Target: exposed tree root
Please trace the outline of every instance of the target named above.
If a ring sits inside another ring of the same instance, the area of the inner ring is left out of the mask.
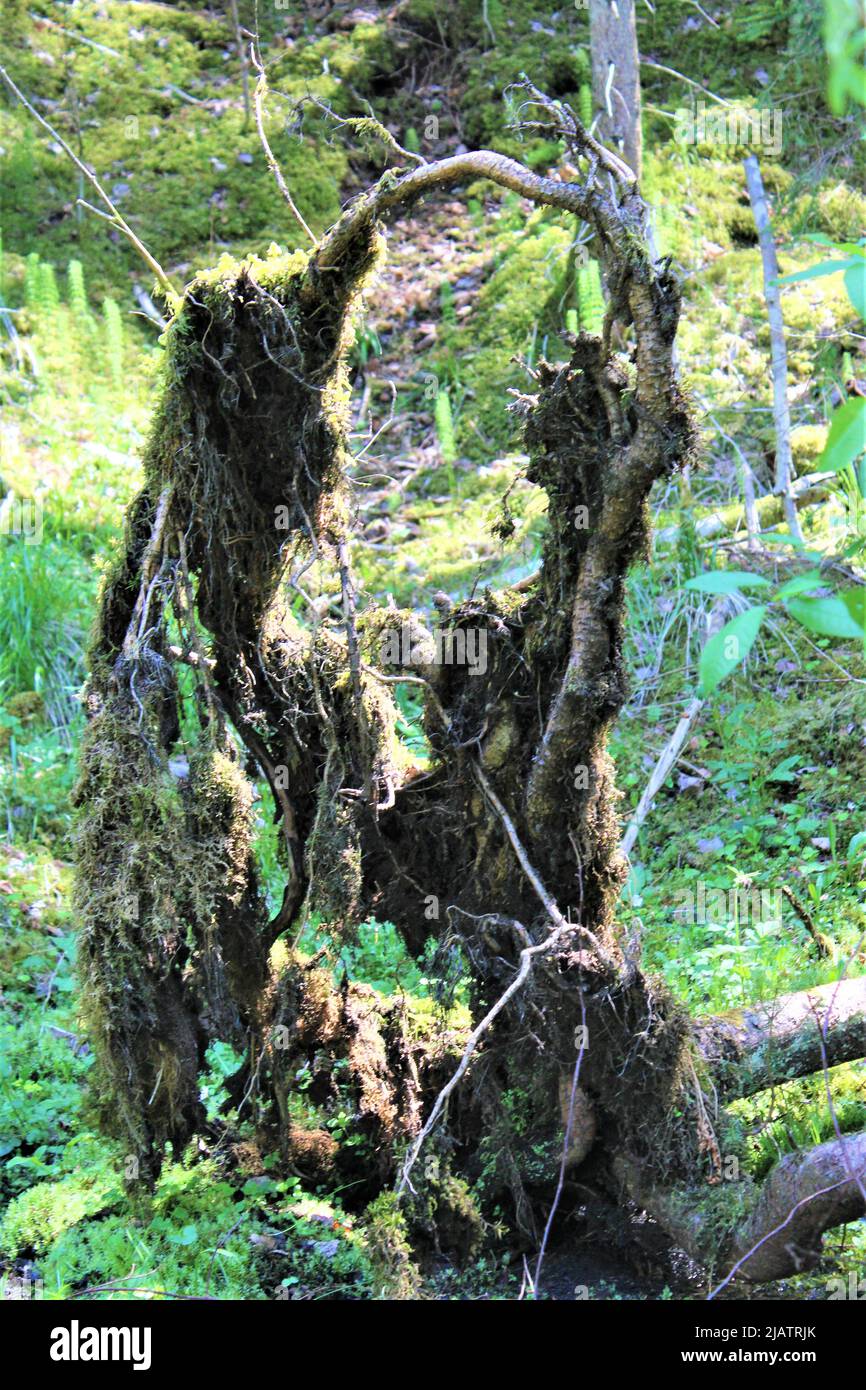
[[[448,1103],[447,1120],[432,1136],[438,1197],[403,1191],[421,1228],[438,1230],[453,1217],[476,1229],[464,1185],[483,1171],[488,1192],[511,1195],[518,1224],[531,1235],[562,1170],[564,1085],[571,1092],[582,1048],[573,1164],[588,1153],[685,1244],[708,1260],[734,1253],[804,1185],[811,1193],[839,1159],[830,1154],[787,1164],[759,1195],[745,1183],[712,1229],[681,1200],[718,1167],[710,1077],[731,1097],[862,1051],[863,989],[840,987],[827,1028],[817,1033],[808,1000],[696,1026],[663,986],[647,978],[613,911],[625,873],[607,734],[626,696],[622,644],[626,574],[647,546],[649,489],[693,456],[696,433],[672,363],[680,294],[668,267],[647,252],[646,207],[623,164],[530,86],[527,97],[586,170],[586,186],[553,183],[487,151],[390,173],[356,202],[312,252],[224,262],[193,281],[169,330],[165,384],[123,550],[105,587],[93,648],[81,782],[77,896],[87,1011],[114,1124],[153,1173],[168,1142],[184,1144],[200,1121],[197,1078],[209,1040],[230,1039],[248,1054],[247,1084],[277,1116],[284,1155],[300,1172],[349,1174],[366,1200],[396,1180],[403,1159]],[[448,634],[484,634],[487,669],[431,662],[420,667],[433,767],[420,774],[397,738],[392,682],[407,673],[382,651],[387,631],[408,621],[424,654],[430,635],[411,613],[357,611],[350,569],[346,357],[361,296],[383,253],[379,219],[429,192],[479,175],[586,218],[606,274],[610,304],[604,337],[572,337],[566,364],[538,364],[536,394],[516,400],[531,458],[527,476],[549,499],[541,574],[530,590],[487,591],[441,615]],[[315,911],[344,939],[370,911],[394,922],[415,954],[433,933],[469,967],[476,1050],[445,1015],[423,1017],[298,955],[287,932]],[[268,919],[249,844],[255,773],[269,785],[281,829],[285,891],[280,912]],[[290,604],[313,557],[339,578],[343,621],[297,619]],[[833,1201],[794,1219],[797,1250],[857,1204],[842,1181]],[[364,1143],[340,1145],[320,1120],[338,1099]],[[747,1275],[780,1259],[774,1237],[748,1258]],[[612,322],[631,335],[631,360],[610,355]],[[408,1290],[405,1250],[389,1247]]]

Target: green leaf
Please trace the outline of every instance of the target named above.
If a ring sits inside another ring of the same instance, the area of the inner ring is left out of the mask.
[[[858,853],[866,849],[866,831],[861,831],[856,833],[850,840],[847,851],[847,859],[850,860],[859,854]]]
[[[194,1244],[198,1238],[197,1228],[193,1225],[185,1225],[179,1234],[168,1237],[175,1244],[184,1247],[188,1247]]]
[[[801,558],[821,563],[825,557],[821,552],[808,549],[804,541],[796,539],[787,532],[763,531],[758,533],[764,546],[788,546],[799,552]]]
[[[866,255],[866,237],[857,242],[839,242],[822,233],[814,233],[805,235],[804,240],[817,244],[830,247],[840,253]]]
[[[823,261],[803,270],[776,279],[775,283],[779,285],[786,285],[827,276],[862,264],[859,258],[850,257],[843,260],[831,260]]]
[[[796,576],[782,585],[775,595],[775,600],[784,600],[810,590],[825,582],[819,569],[814,569],[804,574]]]
[[[841,593],[842,600],[852,619],[862,631],[866,630],[866,588],[859,586]]]
[[[861,319],[866,320],[866,260],[862,259],[855,262],[845,271],[844,278],[845,287],[852,304]]]
[[[833,414],[827,441],[819,462],[821,469],[837,472],[853,463],[866,448],[866,398],[854,397],[843,403]]]
[[[699,668],[701,692],[703,696],[710,695],[748,654],[758,634],[766,611],[766,605],[759,605],[745,611],[731,620],[717,633],[708,640],[701,654]]]
[[[798,755],[793,755],[786,758],[781,762],[769,773],[766,779],[769,782],[782,782],[789,783],[797,780],[797,774],[795,770],[799,761]]]
[[[222,1079],[226,1079],[234,1075],[243,1064],[244,1058],[235,1052],[231,1045],[220,1040],[215,1040],[208,1048],[206,1054],[206,1061],[213,1072]]]
[[[833,57],[828,78],[828,102],[834,115],[841,115],[845,113],[847,98],[851,97],[860,104],[866,103],[866,84],[863,67],[844,51]]]
[[[768,580],[759,574],[743,571],[725,570],[704,573],[687,580],[684,587],[688,589],[717,594],[730,593],[745,588],[768,585]]]
[[[823,598],[794,598],[787,603],[788,612],[811,632],[821,636],[844,638],[855,638],[863,636],[862,627],[854,620],[845,603],[838,595]]]

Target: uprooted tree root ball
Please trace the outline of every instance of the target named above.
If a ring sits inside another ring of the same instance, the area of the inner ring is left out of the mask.
[[[640,1204],[705,1264],[738,1259],[749,1278],[801,1267],[816,1257],[822,1231],[859,1204],[852,1180],[781,1238],[762,1239],[792,1183],[819,1184],[829,1162],[818,1151],[756,1192],[747,1182],[719,1184],[721,1114],[714,1080],[730,1063],[731,1038],[694,1024],[668,991],[641,971],[638,943],[622,936],[613,909],[624,878],[608,732],[625,699],[622,647],[626,573],[648,544],[647,500],[653,483],[694,458],[696,433],[672,361],[680,298],[674,278],[647,250],[646,209],[626,169],[570,116],[529,88],[529,96],[586,170],[586,186],[552,182],[488,151],[390,173],[354,204],[313,252],[223,262],[191,283],[168,332],[164,389],[123,548],[104,589],[87,696],[90,719],[79,786],[78,903],[89,1027],[108,1092],[106,1111],[148,1173],[156,1172],[167,1142],[181,1146],[202,1122],[196,1081],[209,1043],[229,1041],[247,1056],[242,1083],[291,1168],[313,1178],[336,1172],[369,1207],[383,1278],[404,1297],[417,1292],[410,1240],[474,1249],[482,1226],[468,1182],[510,1202],[518,1227],[537,1238],[560,1170],[587,1164],[598,1189]],[[346,355],[363,294],[383,254],[382,219],[440,186],[480,175],[582,217],[590,226],[611,294],[602,336],[571,337],[565,365],[538,364],[533,393],[515,400],[531,458],[527,476],[549,500],[543,563],[534,583],[441,606],[440,627],[452,639],[484,636],[485,667],[436,663],[434,636],[414,613],[359,609],[351,572]],[[441,952],[458,951],[470,975],[469,1011],[418,1015],[413,1006],[344,980],[297,949],[296,933],[314,912],[342,942],[369,913],[393,922],[416,957],[435,935]],[[397,739],[393,686],[402,673],[382,638],[408,624],[419,663],[431,764],[419,769]],[[257,881],[250,840],[255,778],[270,787],[286,885],[280,910],[270,918]],[[763,1048],[754,1088],[815,1068],[801,1026],[777,1035],[771,1018],[736,1043],[741,1060]],[[338,618],[306,604],[302,577],[314,559],[330,569],[340,593]],[[344,1144],[321,1123],[322,1107],[337,1097],[356,1122],[355,1145]],[[632,342],[630,358],[610,350],[614,323]],[[850,1017],[836,1060],[858,1052]],[[520,1111],[540,1141],[522,1151]]]

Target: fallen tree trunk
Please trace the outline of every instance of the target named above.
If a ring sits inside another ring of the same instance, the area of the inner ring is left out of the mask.
[[[739,530],[745,519],[744,503],[734,502],[698,519],[694,529],[699,539],[708,540]],[[810,505],[826,496],[829,485],[837,475],[830,473],[813,473],[802,476],[791,485],[790,491],[792,499],[798,508]],[[755,500],[756,515],[761,529],[766,530],[781,523],[785,518],[783,499],[775,494],[768,494]],[[679,526],[663,527],[654,533],[654,544],[659,545],[670,545],[676,543],[680,530]]]
[[[626,1193],[640,1206],[651,1211],[684,1251],[714,1272],[725,1271],[719,1287],[738,1277],[757,1284],[793,1276],[815,1267],[821,1257],[822,1237],[827,1230],[858,1218],[866,1212],[866,1134],[845,1135],[805,1152],[784,1156],[760,1186],[747,1181],[707,1188],[662,1189],[649,1186],[639,1166],[620,1154],[614,1167]]]
[[[826,1230],[861,1217],[866,1209],[866,1134],[850,1134],[825,1143],[803,1154],[788,1155],[778,1163],[762,1186],[749,1219],[739,1227],[725,1258],[733,1270],[753,1282],[767,1282],[815,1267],[821,1255],[821,1237]]]
[[[709,1019],[696,1024],[696,1035],[702,1056],[710,1068],[721,1099],[728,1100],[746,1096],[791,1079],[805,1076],[829,1066],[866,1057],[866,977],[846,979],[782,997],[767,1003]]]

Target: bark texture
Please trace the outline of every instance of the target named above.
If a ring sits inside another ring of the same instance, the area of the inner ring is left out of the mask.
[[[593,106],[598,119],[597,133],[602,141],[616,149],[639,181],[642,174],[642,148],[640,66],[636,29],[635,0],[589,0]]]

